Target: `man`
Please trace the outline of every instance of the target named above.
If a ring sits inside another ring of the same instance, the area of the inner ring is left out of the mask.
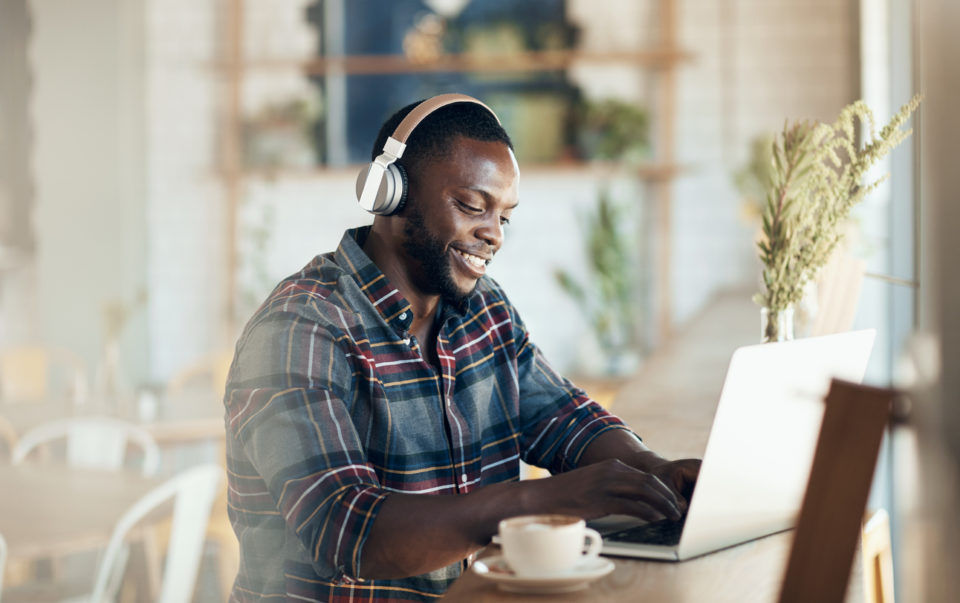
[[[438,107],[413,128],[398,164],[407,177],[406,202],[390,215],[378,215],[371,226],[347,231],[336,251],[319,256],[298,273],[282,281],[248,324],[238,344],[225,397],[230,515],[241,545],[241,567],[231,598],[237,602],[287,598],[326,601],[433,600],[466,568],[466,558],[488,543],[500,518],[529,513],[565,513],[591,518],[617,512],[652,519],[681,517],[699,468],[699,460],[669,462],[648,450],[632,432],[549,366],[500,287],[484,273],[503,242],[505,226],[518,205],[518,167],[509,138],[489,108],[466,100]],[[375,158],[388,144],[417,103],[399,111],[384,124],[374,148]],[[553,477],[518,481],[520,460],[550,469]]]

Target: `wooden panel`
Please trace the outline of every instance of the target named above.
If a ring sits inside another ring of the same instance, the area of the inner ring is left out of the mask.
[[[809,480],[799,518],[780,597],[781,603],[818,601],[825,603],[844,599],[861,529],[862,518],[873,477],[880,445],[890,414],[894,394],[891,390],[875,388],[834,380],[826,398],[826,408]]]

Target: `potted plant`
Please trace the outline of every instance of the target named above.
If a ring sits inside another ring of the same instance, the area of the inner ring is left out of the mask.
[[[762,289],[753,299],[764,308],[763,341],[774,341],[789,337],[790,317],[794,305],[802,298],[806,284],[817,275],[843,236],[842,226],[852,209],[882,182],[888,174],[868,182],[867,171],[912,132],[901,129],[920,102],[920,96],[914,96],[877,134],[873,112],[862,100],[844,107],[834,124],[807,122],[788,123],[773,142],[771,167],[765,203],[762,213],[762,239],[757,243],[762,266]],[[862,142],[858,142],[858,125],[863,132]]]
[[[576,133],[578,149],[582,157],[589,160],[602,160],[631,162],[635,163],[647,159],[649,152],[649,139],[650,121],[647,111],[640,105],[614,99],[607,99],[596,101],[585,101],[576,111]]]
[[[557,269],[554,274],[558,285],[576,302],[590,325],[599,348],[601,371],[608,375],[624,374],[636,365],[636,283],[630,238],[626,226],[630,222],[625,215],[626,210],[613,201],[608,189],[604,188],[599,194],[594,213],[585,216],[586,255],[588,272],[586,280],[580,281],[565,269]]]

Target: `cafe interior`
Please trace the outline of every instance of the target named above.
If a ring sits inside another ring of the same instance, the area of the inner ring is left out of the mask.
[[[337,246],[346,229],[373,222],[356,201],[355,181],[385,117],[409,102],[453,91],[486,102],[510,134],[520,169],[520,199],[488,274],[504,288],[548,361],[667,458],[703,457],[731,355],[743,346],[772,346],[868,328],[876,333],[859,390],[815,394],[824,414],[849,412],[841,434],[816,430],[796,528],[676,564],[611,557],[613,573],[576,584],[564,601],[955,601],[960,600],[960,311],[960,163],[958,2],[951,0],[322,0],[1,0],[0,25],[0,600],[227,601],[240,556],[226,505],[224,388],[239,333],[278,281]],[[803,128],[817,128],[806,148],[831,176],[863,164],[832,206],[814,190],[790,194],[790,146]],[[449,601],[552,600],[467,569],[448,591]],[[792,274],[771,255],[780,243],[811,263]],[[818,152],[845,134],[853,150],[835,161]],[[852,405],[854,399],[883,413],[875,430]],[[543,479],[546,470],[524,465],[520,479]],[[805,252],[803,244],[832,237],[833,244]]]

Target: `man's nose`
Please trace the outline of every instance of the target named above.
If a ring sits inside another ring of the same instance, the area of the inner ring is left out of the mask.
[[[494,252],[499,249],[503,241],[503,226],[499,216],[495,215],[484,220],[483,224],[478,227],[476,232],[476,236],[484,241],[493,248]]]

